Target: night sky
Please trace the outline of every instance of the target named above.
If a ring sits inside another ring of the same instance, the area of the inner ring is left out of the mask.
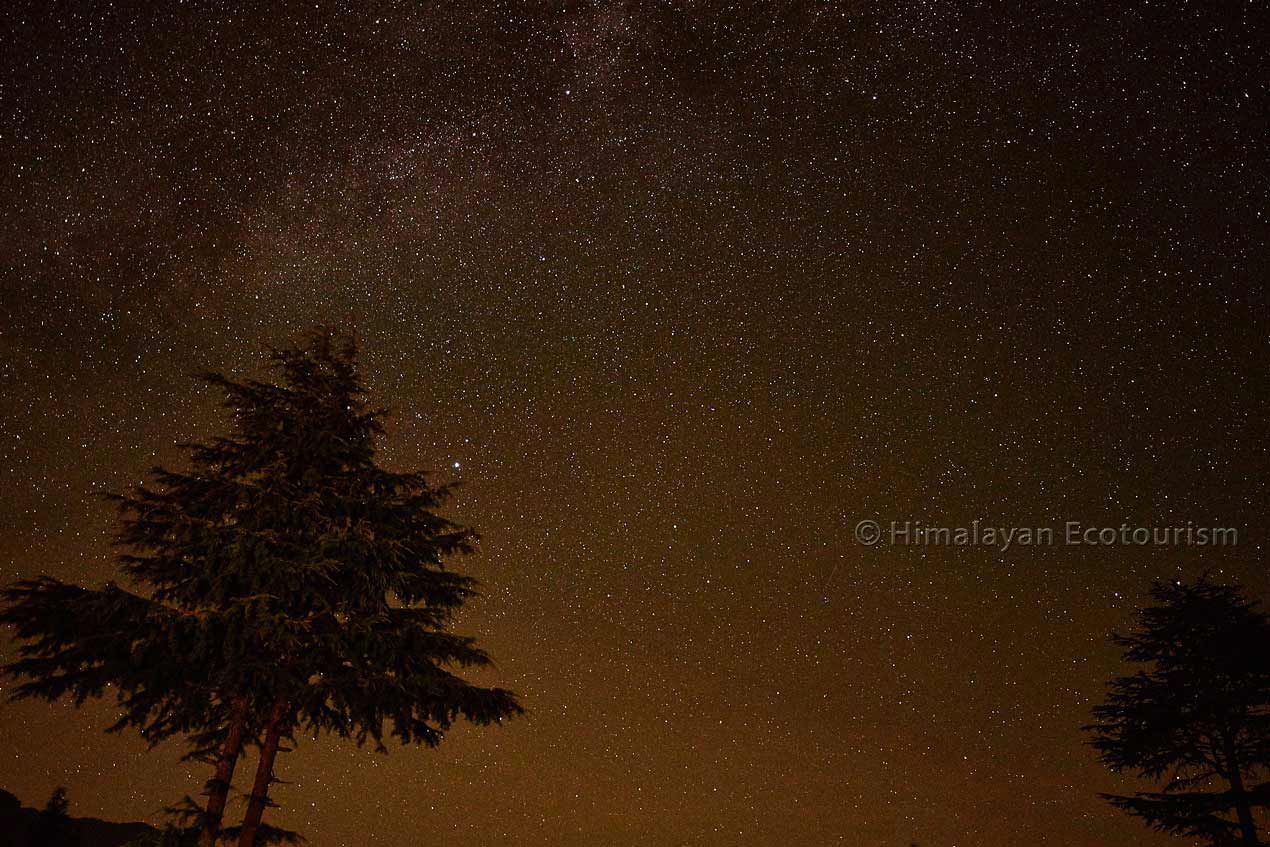
[[[1151,580],[1214,573],[1267,597],[1267,195],[1267,7],[1250,3],[1025,4],[664,2],[307,5],[6,3],[0,45],[0,580],[48,574],[96,584],[111,577],[112,508],[94,495],[139,481],[154,463],[181,464],[180,443],[227,427],[216,396],[189,378],[197,370],[257,373],[267,348],[320,321],[355,326],[375,397],[395,410],[380,456],[391,468],[429,468],[464,485],[445,513],[481,531],[480,552],[460,564],[486,584],[457,627],[479,636],[499,665],[477,679],[518,690],[530,714],[496,729],[457,728],[438,750],[359,751],[350,743],[307,739],[280,760],[275,822],[302,830],[312,845],[909,845],[1171,845],[1094,796],[1133,785],[1105,773],[1079,731],[1119,662],[1106,634],[1127,627]],[[0,784],[33,806],[66,784],[74,814],[148,820],[208,778],[171,744],[149,753],[134,735],[105,736],[111,706],[0,705]],[[852,535],[861,518],[963,527],[975,519],[996,526],[1165,526],[1235,527],[1237,546],[861,546]]]

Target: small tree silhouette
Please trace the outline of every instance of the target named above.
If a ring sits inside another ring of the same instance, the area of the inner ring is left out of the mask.
[[[71,822],[69,816],[69,802],[65,787],[58,786],[52,793],[39,815],[36,825],[34,843],[51,847],[59,847],[71,843]]]
[[[1193,584],[1156,582],[1150,592],[1155,604],[1139,610],[1137,630],[1128,635],[1113,635],[1126,660],[1143,667],[1135,673],[1111,680],[1106,702],[1094,709],[1095,723],[1086,727],[1103,763],[1115,772],[1128,771],[1147,779],[1164,781],[1163,791],[1099,796],[1161,831],[1209,840],[1213,845],[1259,845],[1254,809],[1270,806],[1270,783],[1256,782],[1270,767],[1270,619],[1238,588],[1215,583],[1206,577]]]

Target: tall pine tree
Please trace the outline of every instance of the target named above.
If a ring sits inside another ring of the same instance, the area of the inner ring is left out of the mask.
[[[1140,610],[1137,630],[1112,637],[1128,661],[1141,666],[1136,673],[1111,680],[1106,702],[1094,709],[1096,723],[1086,727],[1103,762],[1114,771],[1129,771],[1142,778],[1165,781],[1161,791],[1102,797],[1157,829],[1179,835],[1207,838],[1212,844],[1259,845],[1255,810],[1270,807],[1270,783],[1258,782],[1270,769],[1270,622],[1262,611],[1237,589],[1204,579],[1192,584],[1156,583],[1150,592],[1155,604]]]
[[[384,738],[435,746],[457,718],[484,725],[521,712],[514,694],[468,684],[452,669],[490,664],[471,638],[447,632],[452,613],[476,592],[474,581],[445,567],[448,558],[470,552],[474,534],[434,513],[452,493],[420,473],[387,471],[374,461],[384,411],[368,406],[351,340],[325,329],[270,357],[278,381],[236,380],[215,373],[203,378],[222,391],[235,420],[231,434],[191,446],[189,471],[154,470],[152,482],[119,496],[121,569],[144,590],[136,594],[115,586],[89,591],[45,578],[11,587],[1,619],[17,624],[24,655],[6,670],[26,681],[17,696],[97,696],[114,686],[126,711],[120,724],[137,727],[153,739],[184,733],[217,762],[204,812],[204,844],[215,840],[238,755],[252,739],[260,745],[260,759],[238,840],[241,847],[255,844],[282,744],[298,732],[332,733],[383,748]],[[103,643],[140,622],[148,627],[107,648]]]

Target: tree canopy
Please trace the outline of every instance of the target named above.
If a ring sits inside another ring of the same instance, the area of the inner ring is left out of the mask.
[[[270,356],[275,381],[202,374],[203,381],[221,391],[234,420],[230,433],[187,446],[189,469],[154,468],[149,482],[112,497],[120,510],[119,567],[136,591],[114,584],[89,589],[41,576],[6,588],[0,619],[14,625],[24,646],[5,672],[21,681],[14,696],[82,701],[114,691],[123,713],[113,729],[134,728],[154,742],[177,734],[188,738],[195,752],[216,762],[203,822],[206,845],[221,836],[220,818],[237,757],[248,742],[260,746],[261,760],[238,841],[245,847],[255,843],[282,741],[300,731],[335,734],[383,748],[386,737],[408,744],[436,745],[457,718],[487,725],[522,711],[513,693],[471,685],[453,669],[491,664],[474,639],[447,631],[453,613],[477,592],[474,579],[449,569],[448,559],[471,552],[475,533],[435,513],[452,493],[420,472],[390,472],[375,462],[384,411],[368,404],[351,338],[323,329]]]
[[[1260,607],[1239,589],[1204,579],[1193,583],[1157,582],[1151,590],[1153,604],[1140,610],[1135,631],[1112,637],[1127,661],[1141,667],[1136,672],[1111,680],[1105,702],[1094,709],[1096,722],[1085,728],[1092,734],[1091,744],[1109,768],[1163,783],[1162,790],[1125,795],[1103,794],[1111,803],[1164,832],[1207,839],[1214,844],[1258,844],[1256,810],[1270,806],[1270,783],[1258,781],[1270,770],[1270,621]]]

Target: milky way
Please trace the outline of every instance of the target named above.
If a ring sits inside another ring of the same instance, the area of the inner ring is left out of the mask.
[[[1079,731],[1118,660],[1106,634],[1127,625],[1150,580],[1212,572],[1266,594],[1267,329],[1265,13],[1254,6],[1043,4],[970,12],[964,5],[702,2],[299,5],[241,12],[232,5],[11,4],[5,9],[0,56],[0,466],[5,474],[0,551],[4,580],[44,573],[93,583],[112,578],[109,506],[96,497],[182,458],[176,444],[223,430],[223,410],[188,375],[206,369],[254,372],[268,347],[319,321],[355,326],[375,397],[395,410],[381,458],[463,481],[449,514],[482,532],[481,552],[462,564],[486,585],[458,629],[479,634],[499,663],[488,679],[518,690],[531,714],[496,730],[457,729],[439,750],[358,751],[352,744],[306,739],[280,760],[277,822],[300,829],[314,846],[433,843],[454,845],[1167,844],[1094,796],[1127,785],[1102,771]],[[207,778],[172,745],[148,753],[136,737],[103,735],[111,706],[3,705],[0,784],[32,805],[66,784],[74,813],[149,820]],[[861,518],[949,526],[1231,526],[1238,545],[861,546],[852,535]]]

